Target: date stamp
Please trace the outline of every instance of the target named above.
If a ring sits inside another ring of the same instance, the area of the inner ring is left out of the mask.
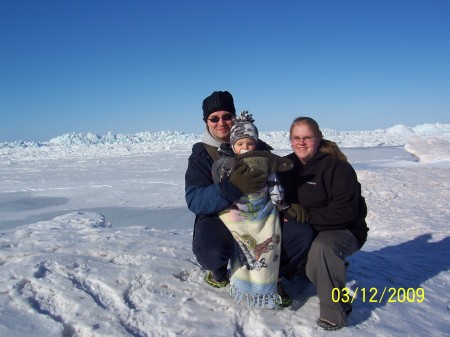
[[[385,301],[388,303],[403,303],[405,302],[414,303],[412,302],[421,303],[425,301],[425,292],[423,288],[407,288],[385,287],[381,289],[374,287],[369,288],[361,287],[357,287],[353,290],[346,288],[332,288],[332,302],[351,303],[357,298],[360,298],[363,303],[381,303]]]

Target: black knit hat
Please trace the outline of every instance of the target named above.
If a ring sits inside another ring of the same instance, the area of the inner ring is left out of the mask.
[[[217,111],[226,111],[234,115],[236,111],[235,109],[233,97],[228,91],[215,91],[209,96],[204,99],[202,107],[203,111],[203,118],[205,122],[207,122],[207,118],[213,113]]]

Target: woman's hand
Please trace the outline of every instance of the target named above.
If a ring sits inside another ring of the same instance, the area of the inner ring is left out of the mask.
[[[309,220],[310,216],[307,210],[299,204],[297,203],[292,203],[289,208],[284,211],[285,213],[285,218],[289,219],[290,220],[294,220],[298,222],[302,222],[305,223]]]

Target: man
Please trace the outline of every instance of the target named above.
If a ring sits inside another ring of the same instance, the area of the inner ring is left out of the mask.
[[[236,112],[232,95],[227,91],[216,91],[204,99],[202,107],[204,120],[206,128],[201,142],[194,144],[185,177],[185,196],[188,207],[196,216],[194,227],[193,246],[193,251],[200,265],[207,270],[206,282],[210,285],[217,288],[225,287],[229,282],[227,271],[228,263],[234,252],[234,240],[232,234],[218,217],[218,213],[228,208],[244,194],[251,194],[266,186],[267,175],[258,170],[252,170],[245,164],[238,161],[229,178],[214,185],[211,171],[213,162],[219,158],[218,149],[222,143],[228,143],[230,139],[230,130],[233,125]],[[295,222],[283,223],[280,271],[280,276],[297,271],[300,265],[305,263],[308,250],[314,236],[314,232],[310,226],[294,226]],[[271,150],[271,146],[258,139],[257,150]],[[286,294],[285,298],[291,303]]]

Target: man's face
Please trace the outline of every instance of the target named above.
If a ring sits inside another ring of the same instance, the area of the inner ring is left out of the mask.
[[[218,111],[213,113],[208,117],[207,121],[207,125],[210,132],[214,137],[225,142],[229,142],[230,138],[230,131],[233,124],[233,119],[234,115],[226,111]]]

